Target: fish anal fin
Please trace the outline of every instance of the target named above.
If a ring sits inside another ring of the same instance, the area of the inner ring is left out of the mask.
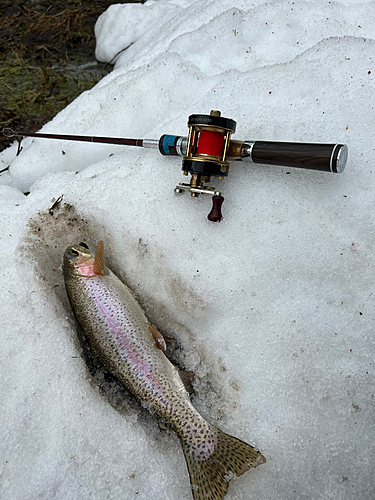
[[[193,384],[195,377],[195,373],[191,371],[179,370],[179,374],[182,381],[185,387],[185,388],[189,394],[191,396],[195,395]]]
[[[99,276],[103,276],[107,274],[105,264],[104,245],[103,241],[99,241],[99,242],[96,249],[95,258],[93,267],[93,271],[95,275]]]
[[[149,328],[150,332],[155,342],[156,347],[161,350],[164,351],[166,350],[166,344],[164,338],[160,332],[152,325],[150,323]]]
[[[229,481],[237,476],[239,476],[251,468],[266,462],[265,457],[251,446],[244,442],[236,438],[224,433],[211,425],[212,432],[216,435],[215,443],[215,447],[212,453],[202,459],[197,452],[205,448],[204,443],[197,447],[192,446],[191,442],[185,441],[181,436],[181,441],[189,472],[192,491],[194,500],[222,500],[227,491]]]

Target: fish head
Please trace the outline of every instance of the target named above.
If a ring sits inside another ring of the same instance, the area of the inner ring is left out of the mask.
[[[91,252],[86,244],[81,243],[76,245],[70,246],[66,249],[64,256],[64,261],[63,265],[64,269],[64,273],[68,274],[72,276],[83,277],[87,277],[96,276],[93,269],[95,260],[95,255]]]
[[[67,248],[64,255],[64,260],[63,267],[65,276],[82,277],[104,276],[109,273],[104,261],[104,245],[101,240],[98,244],[95,254],[91,252],[85,243],[81,243]]]

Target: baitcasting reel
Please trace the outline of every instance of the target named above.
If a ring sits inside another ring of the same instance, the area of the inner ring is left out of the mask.
[[[343,144],[297,143],[281,142],[257,141],[241,141],[231,140],[231,135],[236,129],[236,122],[231,119],[222,117],[220,111],[212,110],[210,115],[190,115],[188,120],[189,134],[188,138],[181,136],[169,135],[165,134],[158,140],[83,136],[55,134],[14,132],[10,129],[3,129],[2,134],[7,137],[21,136],[124,145],[158,149],[163,156],[183,156],[182,169],[185,176],[191,175],[190,183],[180,183],[175,189],[176,194],[188,191],[194,197],[204,194],[212,194],[213,206],[208,216],[209,221],[216,222],[222,220],[221,207],[224,200],[223,193],[208,185],[211,181],[211,176],[218,177],[220,181],[228,176],[229,161],[247,161],[253,163],[311,169],[335,173],[341,173],[345,168],[348,155],[348,147]]]
[[[322,144],[252,141],[231,141],[231,135],[236,129],[236,124],[234,120],[222,117],[220,111],[214,110],[208,115],[191,115],[188,120],[189,134],[187,142],[185,138],[172,136],[161,136],[161,154],[174,154],[163,150],[164,139],[171,143],[171,138],[175,137],[174,146],[176,154],[183,155],[182,168],[184,175],[191,174],[190,184],[181,183],[175,188],[175,192],[190,191],[192,197],[201,194],[213,194],[213,207],[207,218],[214,222],[222,220],[221,207],[224,200],[223,194],[213,187],[204,185],[210,182],[211,176],[215,176],[222,180],[228,175],[229,165],[229,160],[246,161],[255,163],[311,169],[337,173],[341,173],[344,169],[347,161],[348,149],[346,145],[340,144]]]
[[[191,174],[191,179],[189,184],[181,183],[176,187],[175,192],[179,193],[185,191],[190,191],[191,195],[196,197],[200,194],[213,194],[213,207],[207,218],[211,221],[220,221],[222,217],[221,212],[221,206],[224,200],[221,192],[215,191],[215,187],[204,186],[205,183],[209,183],[212,176],[217,176],[221,181],[228,175],[229,163],[227,159],[229,150],[231,143],[231,134],[235,132],[236,128],[236,121],[222,117],[220,111],[214,110],[208,115],[191,115],[188,120],[189,134],[186,151],[185,155],[182,162],[182,168],[185,175]]]

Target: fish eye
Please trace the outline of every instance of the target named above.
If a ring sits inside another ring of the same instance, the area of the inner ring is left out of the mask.
[[[78,252],[75,250],[71,249],[69,252],[71,255],[75,256],[79,256],[79,252]]]
[[[80,246],[85,248],[89,250],[89,248],[87,244],[83,242],[80,242],[79,245]]]

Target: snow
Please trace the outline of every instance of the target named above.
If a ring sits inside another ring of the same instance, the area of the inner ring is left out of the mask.
[[[43,132],[157,139],[164,133],[187,135],[186,118],[193,113],[208,114],[212,108],[237,121],[236,139],[348,143],[349,157],[346,170],[339,175],[297,169],[237,163],[231,165],[229,177],[222,183],[216,179],[211,183],[225,192],[224,219],[220,224],[208,223],[209,197],[174,196],[173,189],[183,179],[179,159],[161,156],[157,151],[120,146],[24,139],[22,153],[16,157],[17,143],[0,154],[0,169],[11,166],[0,178],[1,323],[1,479],[1,499],[192,499],[187,471],[177,436],[161,430],[153,418],[97,366],[88,367],[65,293],[60,265],[65,247],[84,240],[92,247],[103,238],[109,266],[131,287],[153,324],[163,333],[176,339],[173,360],[195,374],[193,405],[212,423],[261,449],[268,462],[231,483],[226,499],[374,499],[374,292],[374,94],[375,4],[371,2],[258,2],[219,0],[204,2],[156,0],[140,5],[113,5],[97,20],[97,59],[109,62],[121,49],[131,46],[116,57],[115,70],[44,126]],[[64,194],[61,204],[50,211],[55,199]]]

